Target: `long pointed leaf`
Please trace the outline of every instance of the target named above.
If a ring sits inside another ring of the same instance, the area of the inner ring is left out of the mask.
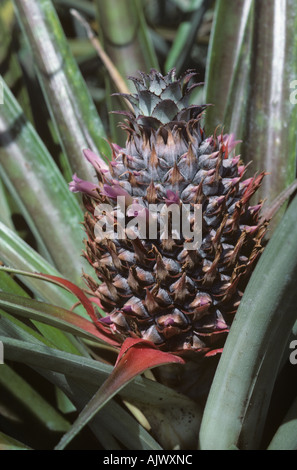
[[[0,292],[0,308],[12,313],[20,315],[53,326],[76,335],[95,340],[98,339],[104,340],[109,338],[97,329],[94,324],[87,320],[72,312],[62,308],[34,300],[6,293]]]
[[[30,450],[29,447],[7,435],[1,432],[0,433],[0,450]]]
[[[5,364],[1,366],[0,383],[4,388],[9,390],[10,394],[16,397],[18,401],[22,403],[29,411],[32,414],[49,429],[55,431],[62,431],[64,432],[69,429],[70,423],[51,405],[28,383],[10,367]]]
[[[32,367],[38,367],[64,374],[66,369],[68,375],[80,381],[95,385],[97,387],[107,379],[113,370],[112,366],[89,358],[72,354],[63,351],[55,350],[54,356],[52,348],[36,342],[33,349],[31,336],[28,340],[19,340],[11,336],[4,335],[0,339],[3,342],[7,359],[30,365]],[[122,397],[127,400],[136,400],[146,404],[150,404],[154,406],[160,406],[160,401],[170,403],[171,406],[191,407],[192,401],[185,396],[159,383],[142,377],[136,377],[133,383],[129,384],[119,392]]]
[[[85,265],[81,258],[83,232],[80,226],[82,219],[82,212],[73,194],[69,192],[68,187],[52,158],[39,138],[31,124],[27,121],[21,109],[9,89],[4,83],[4,102],[0,107],[0,174],[19,204],[23,214],[34,234],[43,245],[48,254],[62,274],[79,283],[82,269]]]
[[[228,96],[232,82],[232,79],[241,49],[250,10],[252,4],[252,0],[239,0],[233,1],[217,0],[215,6],[215,11],[208,54],[206,74],[206,102],[214,104],[214,106],[209,108],[206,114],[205,125],[208,132],[212,133],[217,126],[224,124],[223,120]]]
[[[76,339],[67,333],[64,332],[59,328],[54,327],[35,320],[28,314],[24,316],[31,318],[32,322],[36,329],[40,331],[45,338],[57,347],[70,352],[78,353],[83,348],[77,343]],[[14,314],[16,309],[13,308],[13,302],[25,298],[29,298],[29,296],[8,274],[4,271],[0,270],[0,291],[2,291],[6,294],[10,294],[12,305],[10,305],[12,311]],[[22,327],[26,329],[28,325],[22,324]],[[11,321],[16,322],[15,317]],[[36,303],[35,306],[40,306],[40,304]],[[73,313],[70,317],[73,318]]]
[[[65,434],[56,448],[58,451],[64,449],[69,443],[79,432],[114,395],[136,376],[148,369],[154,367],[170,363],[183,363],[184,361],[180,358],[171,354],[162,352],[154,348],[151,342],[140,340],[134,340],[130,338],[126,340],[123,345],[112,373],[100,388],[83,410],[69,431]]]
[[[2,180],[0,178],[0,197],[1,205],[0,218],[0,222],[4,223],[6,225],[11,229],[15,229],[14,228],[12,221],[12,214],[9,205],[8,200],[7,193]]]
[[[267,450],[297,450],[297,397],[285,417],[283,422],[280,426],[270,443]]]
[[[13,266],[15,268],[8,270],[15,275],[40,299],[50,303],[55,303],[64,308],[70,308],[76,300],[75,297],[65,290],[58,287],[52,283],[48,283],[35,277],[27,277],[26,272],[40,272],[59,277],[61,274],[49,263],[32,248],[27,244],[10,229],[0,222],[0,260],[9,266]],[[75,311],[85,316],[85,309],[78,307]],[[0,269],[6,271],[6,269],[0,267]],[[23,271],[23,276],[21,271]]]
[[[198,1],[190,2],[194,4],[192,9],[188,13],[187,20],[184,21],[179,25],[174,42],[166,59],[165,68],[167,72],[173,68],[175,68],[178,76],[189,61],[190,53],[194,43],[198,30],[202,23],[204,15],[207,10],[212,4],[212,0],[204,0],[198,2],[198,6],[195,5]]]
[[[126,81],[128,88],[131,88],[131,83],[127,80],[127,76],[137,74],[138,70],[147,71],[156,65],[155,60],[153,64],[152,61],[151,51],[147,54],[146,48],[141,46],[146,46],[139,41],[139,34],[141,30],[141,24],[138,17],[140,6],[135,8],[134,0],[123,0],[119,2],[116,0],[110,0],[108,3],[103,0],[96,0],[96,4],[98,12],[98,21],[102,29],[105,48],[106,52],[120,73]]]
[[[72,55],[57,14],[50,0],[14,0],[18,19],[24,34],[30,44],[37,70],[37,74],[43,90],[51,116],[56,127],[62,147],[74,173],[78,173],[83,179],[92,180],[94,176],[90,166],[82,156],[82,150],[87,147],[98,153],[110,155],[110,148],[106,141],[106,133],[88,91],[86,84]]]
[[[266,199],[269,204],[295,177],[296,165],[297,116],[296,106],[291,98],[292,89],[291,84],[297,77],[297,56],[296,33],[297,22],[296,15],[290,14],[296,7],[296,0],[273,0],[267,3],[255,2],[254,28],[253,35],[252,57],[250,68],[249,90],[246,129],[242,150],[242,155],[246,162],[252,160],[248,172],[252,173],[263,170],[269,173],[258,193],[258,197]]]

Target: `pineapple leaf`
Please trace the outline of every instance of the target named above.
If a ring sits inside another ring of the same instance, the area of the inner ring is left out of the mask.
[[[102,339],[102,336],[96,328],[94,324],[70,311],[56,306],[33,300],[7,293],[0,292],[0,307],[5,310],[14,314],[17,315],[44,323],[59,328],[60,331],[64,331],[93,340]]]
[[[1,365],[0,385],[10,392],[12,396],[16,398],[18,402],[22,403],[25,407],[35,418],[49,429],[53,431],[66,432],[70,427],[70,423],[48,402],[29,384],[8,365]]]
[[[88,91],[87,87],[76,62],[72,55],[57,14],[50,0],[34,0],[30,2],[20,0],[14,2],[18,20],[24,35],[31,47],[38,77],[42,87],[51,116],[56,127],[61,145],[68,160],[73,173],[79,173],[84,179],[93,180],[93,174],[84,159],[80,158],[82,148],[91,148],[99,154],[109,155],[110,149],[106,141],[106,135],[103,125]]]
[[[150,368],[170,363],[184,363],[182,359],[169,353],[162,352],[156,349],[152,343],[139,339],[128,338],[124,342],[120,352],[115,366],[111,374],[83,410],[68,432],[62,438],[56,448],[58,450],[63,450],[80,431],[97,413],[105,404],[129,382],[135,377]]]
[[[14,439],[10,436],[1,432],[0,433],[0,450],[31,450],[29,447],[22,443]]]
[[[143,115],[147,116],[151,116],[153,113],[154,108],[161,102],[161,101],[160,97],[159,97],[152,92],[148,90],[144,90],[139,92],[139,101],[138,105],[142,114]]]
[[[170,83],[160,95],[162,99],[167,99],[172,100],[176,103],[181,100],[183,96],[181,86],[179,81],[175,81],[171,83]]]
[[[4,102],[0,107],[0,173],[11,194],[17,202],[38,244],[46,254],[48,260],[61,270],[62,274],[79,283],[81,278],[81,270],[86,263],[83,263],[79,256],[73,256],[73,253],[81,253],[83,234],[78,228],[82,218],[82,211],[74,196],[69,190],[57,166],[33,127],[26,119],[19,105],[5,83],[3,83],[4,93]]]
[[[297,399],[296,397],[278,430],[275,434],[268,447],[267,450],[297,450],[297,443],[296,439],[297,431]]]
[[[55,303],[62,307],[69,308],[74,303],[75,297],[64,289],[62,290],[52,283],[45,283],[43,278],[37,278],[37,276],[28,276],[28,273],[39,272],[59,277],[60,273],[30,246],[26,243],[11,230],[0,222],[0,260],[10,266],[14,266],[14,269],[0,266],[1,271],[9,272],[17,276],[38,298],[50,303]],[[85,315],[85,310],[80,306],[76,309],[81,315]]]
[[[157,119],[161,122],[163,123],[167,123],[174,120],[179,111],[178,107],[177,106],[173,100],[169,99],[165,99],[159,103],[155,106],[152,112],[152,117],[156,118]]]
[[[226,2],[223,0],[217,0],[215,4],[215,8],[210,45],[208,52],[206,74],[206,102],[215,104],[214,109],[209,109],[205,121],[206,130],[212,132],[213,129],[222,124],[226,105],[226,100],[238,58],[244,37],[244,33],[248,23],[249,14],[253,4],[252,0],[240,0],[236,2]]]
[[[212,0],[203,0],[198,2],[193,2],[191,13],[186,20],[182,21],[178,28],[174,41],[165,63],[165,68],[168,72],[172,67],[176,67],[177,73],[181,72],[189,60],[198,30],[202,24],[205,12],[208,10],[212,3]]]

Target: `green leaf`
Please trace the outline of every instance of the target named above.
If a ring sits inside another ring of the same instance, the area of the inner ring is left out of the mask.
[[[74,338],[66,334],[61,330],[55,327],[49,326],[34,320],[34,316],[31,317],[27,311],[25,315],[23,312],[23,316],[31,318],[32,322],[35,326],[51,344],[55,345],[59,348],[72,352],[80,352],[81,347]],[[3,291],[6,298],[7,298],[7,294],[11,300],[10,310],[14,315],[19,308],[13,308],[13,301],[19,301],[21,305],[25,303],[24,297],[28,299],[29,295],[4,271],[0,270],[0,291]],[[72,321],[77,316],[72,313],[70,317]],[[40,307],[41,303],[34,303],[37,301],[32,301],[34,305]],[[22,328],[26,328],[25,324]]]
[[[112,366],[89,358],[68,353],[51,348],[35,341],[34,347],[32,347],[32,339],[30,336],[26,339],[22,331],[21,336],[25,340],[19,340],[11,335],[7,336],[6,334],[0,338],[4,345],[6,358],[15,361],[26,364],[35,368],[39,367],[41,371],[54,371],[56,378],[57,374],[64,374],[67,370],[67,387],[69,386],[71,377],[80,384],[89,384],[94,386],[92,396],[97,391],[99,386],[107,379],[113,370]],[[145,378],[141,376],[134,379],[132,383],[128,383],[124,388],[119,391],[119,395],[125,400],[139,403],[147,407],[150,406],[157,408],[180,409],[182,412],[191,414],[191,411],[195,409],[195,404],[187,397],[157,382]],[[56,384],[60,387],[63,381]],[[65,393],[68,391],[62,387]]]
[[[25,297],[29,297],[29,294],[12,278],[9,274],[4,271],[0,270],[0,291],[12,293]]]
[[[56,450],[63,450],[69,443],[80,431],[97,413],[105,404],[129,382],[135,377],[150,368],[169,363],[184,363],[182,359],[169,353],[163,352],[155,348],[153,344],[147,341],[129,338],[124,342],[114,368],[111,374],[82,411],[68,432],[64,435],[59,443],[56,447]]]
[[[297,227],[296,223],[297,213],[297,198],[295,196],[258,262],[247,287],[233,323],[209,394],[202,422],[200,436],[200,449],[227,449],[234,444],[242,449],[258,449],[275,380],[296,318],[297,295],[295,286],[297,273]]]
[[[24,323],[20,320],[11,315],[4,310],[0,309],[0,331],[2,335],[17,339],[36,344],[40,343],[50,347],[54,346],[49,340],[45,338],[39,333],[36,330],[31,324],[29,325]]]
[[[14,229],[14,227],[12,221],[12,215],[9,204],[8,200],[7,193],[2,180],[0,178],[0,198],[1,204],[0,221],[10,228],[10,229]]]
[[[89,424],[90,427],[104,447],[105,449],[120,450],[119,442],[126,447],[124,448],[135,450],[163,450],[158,443],[121,405],[111,400],[99,412]],[[95,393],[97,389],[94,385],[86,384],[82,384],[82,382],[75,381],[68,378],[68,385],[73,393],[73,399],[78,405],[79,409],[83,409]],[[79,398],[79,404],[77,401]]]
[[[26,87],[26,83],[22,68],[19,62],[17,54],[17,47],[15,42],[14,27],[15,21],[13,7],[12,1],[2,0],[0,6],[0,62],[1,72],[5,81],[13,92],[16,98],[22,107],[28,119],[32,122],[33,121],[28,90]]]
[[[242,32],[239,37],[233,65],[233,72],[230,76],[230,82],[227,97],[224,90],[220,90],[225,99],[223,112],[224,111],[222,123],[226,132],[233,133],[237,139],[244,139],[246,130],[249,93],[249,80],[251,76],[252,50],[254,12],[253,3],[250,8],[248,3],[243,11],[244,15],[241,21]],[[239,143],[236,149],[237,154],[241,152],[243,146]]]
[[[56,165],[30,123],[26,120],[22,111],[9,89],[4,83],[4,103],[0,107],[0,175],[16,200],[33,233],[49,258],[61,272],[65,276],[79,283],[82,269],[85,265],[79,255],[82,250],[83,231],[80,226],[83,218],[82,212],[74,196],[69,190],[63,178]]]
[[[296,440],[297,432],[297,398],[296,398],[285,417],[283,421],[270,443],[267,450],[297,450],[297,438]]]
[[[26,446],[22,443],[5,434],[1,432],[0,433],[0,450],[30,450],[29,447]]]
[[[94,180],[94,173],[92,168],[82,156],[82,150],[88,147],[99,154],[111,156],[110,148],[106,140],[106,134],[102,123],[77,64],[71,53],[68,43],[53,4],[50,0],[33,0],[29,2],[24,0],[14,1],[19,23],[32,51],[38,76],[52,119],[55,124],[61,145],[72,169],[73,173],[77,173],[82,178],[88,180]]]
[[[53,431],[60,431],[64,432],[69,429],[70,423],[51,405],[28,383],[10,367],[5,364],[1,365],[0,384],[13,396],[26,407],[26,408],[35,418],[49,429]]]
[[[87,381],[95,380],[97,384],[103,381],[109,375],[112,370],[112,366],[92,359],[52,348],[40,343],[35,342],[33,349],[31,340],[21,340],[11,337],[2,335],[0,339],[4,343],[5,358],[22,363],[24,363],[32,367],[37,367],[58,372],[65,374],[65,370],[69,376],[76,376]]]
[[[102,30],[104,49],[122,76],[126,81],[128,88],[131,88],[131,83],[127,80],[127,76],[136,75],[139,70],[146,71],[157,65],[155,56],[151,47],[148,47],[149,36],[146,34],[144,42],[144,18],[141,12],[141,2],[137,2],[133,0],[111,0],[107,2],[103,0],[96,0],[96,4],[98,13],[98,22]]]
[[[75,303],[76,299],[73,295],[51,283],[46,282],[36,277],[25,275],[28,273],[40,272],[51,275],[60,276],[59,272],[32,248],[27,244],[10,229],[0,222],[0,260],[9,265],[15,268],[9,270],[21,280],[38,298],[50,303],[57,304],[60,306],[68,309]],[[86,317],[85,309],[79,306],[75,311]],[[6,268],[0,267],[0,271],[6,271]],[[6,290],[4,285],[2,290]]]
[[[292,89],[291,84],[297,77],[297,50],[296,35],[297,21],[296,16],[289,13],[296,8],[296,0],[287,0],[281,3],[276,0],[272,0],[267,5],[260,2],[255,2],[253,44],[250,68],[249,89],[246,114],[247,118],[244,142],[242,148],[242,154],[245,161],[253,160],[249,170],[250,174],[256,171],[266,171],[268,174],[258,192],[258,197],[266,199],[269,204],[295,177],[296,167],[297,114],[295,105],[291,98]]]
[[[120,450],[124,447],[128,449],[161,450],[160,446],[146,430],[136,422],[132,416],[124,410],[122,406],[111,399],[106,405],[95,417],[89,424],[90,428],[98,440],[105,449]],[[98,388],[98,382],[90,384],[80,377],[74,379],[68,375],[66,378],[63,374],[51,373],[48,371],[43,371],[43,375],[65,393],[78,409],[82,409],[87,404]]]
[[[228,97],[234,74],[242,46],[250,12],[253,3],[252,0],[239,0],[235,2],[221,0],[217,0],[215,4],[215,10],[208,53],[205,83],[206,81],[206,103],[215,105],[207,110],[205,121],[205,126],[208,133],[213,133],[215,128],[219,125],[225,125],[223,121]]]
[[[196,38],[197,32],[202,23],[205,13],[212,4],[212,0],[206,0],[198,1],[194,0],[188,8],[191,12],[189,19],[182,21],[178,28],[174,41],[165,63],[165,69],[167,72],[176,67],[176,74],[179,75],[189,60],[191,51]]]
[[[11,294],[0,292],[0,308],[1,308],[13,314],[20,315],[57,328],[56,334],[62,331],[93,340],[97,340],[102,338],[102,336],[93,323],[79,316],[72,312],[57,306],[55,306],[31,299],[29,299]],[[62,345],[67,350],[64,343],[65,342],[53,341],[54,343]],[[74,352],[73,348],[70,352]]]

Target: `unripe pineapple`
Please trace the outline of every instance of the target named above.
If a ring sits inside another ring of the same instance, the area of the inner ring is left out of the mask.
[[[133,95],[124,95],[133,106],[134,112],[124,112],[127,122],[123,125],[128,135],[125,148],[112,144],[113,158],[109,166],[89,150],[84,151],[85,157],[93,164],[99,184],[82,181],[75,175],[69,189],[83,192],[86,211],[84,224],[87,236],[84,255],[93,267],[98,279],[85,275],[86,282],[108,315],[101,320],[122,341],[129,336],[143,338],[152,342],[162,350],[186,356],[193,353],[210,357],[221,350],[240,301],[244,287],[262,250],[261,241],[266,229],[266,224],[258,221],[262,203],[251,206],[249,201],[263,180],[263,173],[253,178],[245,179],[246,167],[233,152],[236,144],[232,135],[214,134],[207,138],[200,122],[206,106],[188,105],[190,93],[197,84],[191,84],[196,75],[191,70],[178,80],[172,70],[165,77],[153,69],[149,74],[141,74],[141,78],[133,78],[137,93]],[[162,237],[159,230],[157,238],[105,238],[96,236],[95,225],[104,216],[95,209],[98,204],[110,204],[114,210],[109,216],[116,227],[120,224],[117,218],[118,196],[124,198],[125,209],[130,206],[126,219],[131,220],[131,205],[135,204],[145,218],[146,225],[149,224],[149,205],[163,203],[167,207],[173,204],[180,208],[187,205],[193,208],[199,203],[202,208],[202,244],[196,249],[186,249],[186,238]]]

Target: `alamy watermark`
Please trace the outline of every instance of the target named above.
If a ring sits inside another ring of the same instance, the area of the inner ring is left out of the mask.
[[[128,206],[125,196],[117,196],[117,204],[115,207],[108,204],[98,204],[95,209],[95,215],[97,219],[94,231],[97,240],[111,239],[109,240],[124,239],[136,240],[135,238],[153,240],[166,240],[170,239],[181,240],[185,249],[190,250],[198,250],[202,242],[202,204],[178,204],[174,203],[166,204],[151,204],[147,205],[134,202]],[[141,201],[140,197],[137,201]]]
[[[0,365],[3,364],[4,364],[4,347],[2,341],[0,341]]]
[[[289,346],[293,351],[290,353],[289,360],[292,365],[297,365],[297,340],[294,340],[290,342],[290,346]]]

